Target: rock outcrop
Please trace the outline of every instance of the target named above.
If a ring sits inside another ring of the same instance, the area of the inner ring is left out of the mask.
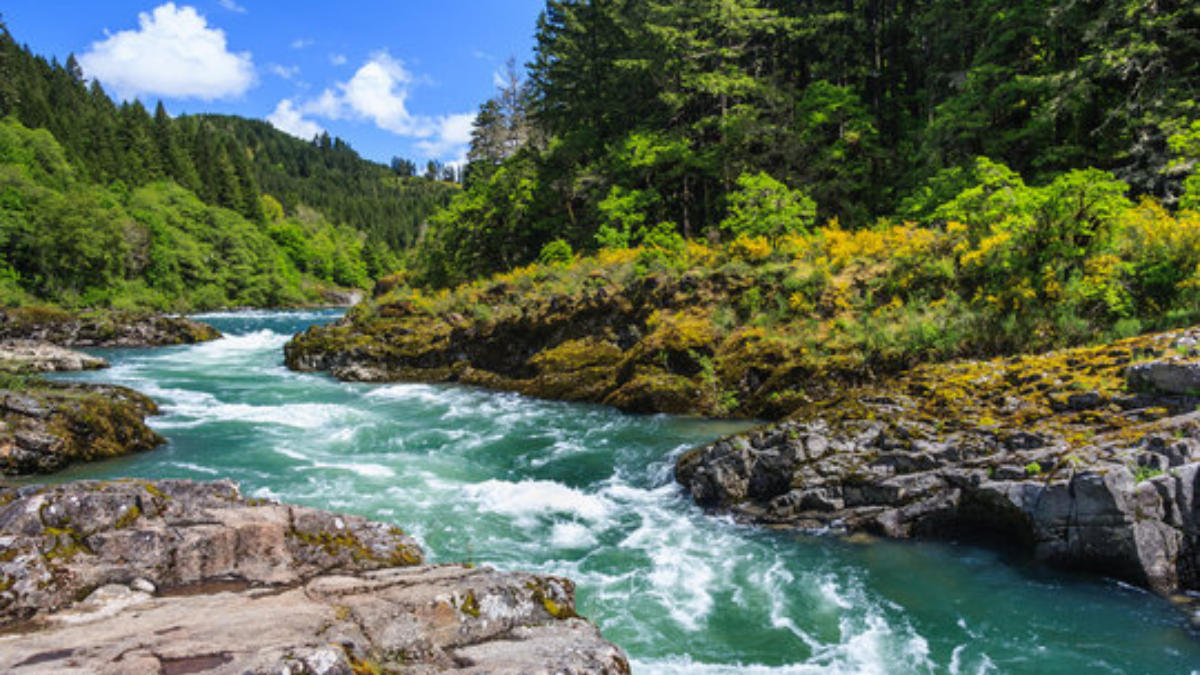
[[[803,350],[784,341],[766,339],[759,329],[745,329],[726,337],[717,336],[710,316],[716,308],[755,290],[756,279],[733,272],[643,277],[625,281],[610,280],[598,269],[584,288],[573,293],[530,292],[506,281],[458,289],[456,298],[474,302],[474,309],[433,307],[425,298],[397,297],[395,287],[381,280],[375,300],[358,305],[339,323],[308,328],[285,346],[286,365],[299,371],[328,371],[336,378],[353,381],[453,381],[551,399],[595,402],[638,413],[656,412],[778,419],[801,400],[800,384],[810,391],[815,387],[811,365],[801,361]],[[832,385],[835,373],[822,373]]]
[[[364,295],[362,291],[354,289],[324,289],[321,293],[323,300],[333,306],[342,307],[350,307],[355,305],[363,299]]]
[[[29,340],[11,340],[0,343],[0,370],[11,372],[55,372],[93,370],[105,368],[109,366],[105,359],[48,343]]]
[[[191,672],[238,673],[489,672],[628,673],[626,657],[574,612],[573,585],[566,579],[458,565],[425,565],[418,545],[396,528],[357,517],[243,498],[229,481],[211,483],[122,481],[0,491],[0,671],[19,673]]]
[[[1172,352],[1174,343],[1189,338],[1193,332],[1142,337],[1105,346],[1003,360],[926,366],[875,386],[858,388],[802,408],[784,422],[717,442],[682,456],[675,475],[698,503],[762,523],[822,531],[864,531],[894,537],[964,538],[989,537],[1059,567],[1106,574],[1168,595],[1200,587],[1200,395],[1127,389],[1124,376],[1131,364]]]
[[[0,340],[32,340],[73,347],[144,347],[189,344],[217,339],[222,336],[216,329],[206,324],[182,317],[115,311],[98,311],[76,314],[52,307],[24,307],[0,311]]]
[[[0,475],[22,475],[48,473],[60,470],[72,462],[102,459],[152,449],[165,441],[144,423],[146,416],[157,414],[158,408],[151,399],[131,389],[109,385],[53,383],[10,374],[0,391]]]
[[[1128,381],[1135,388],[1149,389],[1172,394],[1192,394],[1200,397],[1200,360],[1194,359],[1172,358],[1137,364],[1130,367],[1127,372]]]

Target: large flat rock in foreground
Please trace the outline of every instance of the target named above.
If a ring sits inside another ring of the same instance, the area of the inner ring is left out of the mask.
[[[354,673],[359,672],[628,673],[626,656],[574,611],[573,585],[567,579],[459,565],[426,565],[416,543],[393,526],[307,508],[243,499],[230,481],[211,483],[122,481],[110,483],[83,482],[49,488],[0,489],[0,671],[19,673]]]

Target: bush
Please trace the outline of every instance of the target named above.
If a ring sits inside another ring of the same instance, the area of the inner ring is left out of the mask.
[[[756,174],[742,174],[737,181],[738,189],[727,197],[729,213],[720,226],[736,237],[765,237],[774,240],[786,234],[807,232],[816,220],[816,204],[803,191],[790,189],[764,172]]]
[[[556,239],[543,246],[539,255],[538,259],[540,263],[548,265],[568,263],[573,259],[573,251],[569,243],[561,239]]]

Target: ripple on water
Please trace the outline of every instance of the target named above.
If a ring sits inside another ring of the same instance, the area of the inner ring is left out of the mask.
[[[232,477],[249,495],[348,511],[393,522],[420,541],[434,561],[465,560],[568,576],[577,581],[579,610],[627,650],[638,673],[804,673],[1181,672],[1200,664],[1200,649],[1166,607],[1154,598],[1097,583],[1069,582],[1004,566],[992,555],[957,547],[851,546],[834,540],[765,532],[701,513],[673,482],[673,459],[686,448],[738,430],[738,425],[656,416],[628,417],[603,408],[547,402],[447,385],[346,383],[282,368],[280,348],[293,332],[336,312],[202,314],[228,335],[220,341],[162,350],[104,351],[114,368],[71,377],[118,382],[142,390],[159,401],[165,414],[151,422],[172,442],[166,450],[73,469],[62,477]]]

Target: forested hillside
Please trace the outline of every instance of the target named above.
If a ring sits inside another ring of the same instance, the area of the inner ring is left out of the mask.
[[[460,188],[440,180],[399,175],[388,167],[364,160],[344,141],[324,134],[312,142],[305,142],[277,130],[267,122],[229,116],[203,115],[200,119],[232,137],[250,153],[254,176],[261,191],[279,199],[289,214],[302,204],[316,209],[335,222],[347,224],[369,234],[371,242],[384,242],[393,251],[399,252],[411,247],[418,236],[420,225],[431,213],[447,205]]]
[[[450,199],[456,188],[441,181],[399,177],[386,166],[361,159],[344,141],[323,136],[307,143],[275,129],[265,122],[225,116],[196,115],[171,118],[160,103],[151,116],[138,100],[116,105],[96,80],[88,84],[73,56],[65,64],[49,61],[18,45],[0,24],[0,116],[12,115],[28,128],[45,128],[54,135],[84,180],[104,184],[119,180],[131,188],[167,178],[191,191],[208,204],[232,209],[252,220],[262,220],[258,201],[262,193],[274,196],[291,215],[300,204],[315,208],[335,222],[348,224],[371,235],[372,243],[386,243],[394,252],[412,242],[419,222]]]
[[[254,221],[233,210],[208,204],[173,181],[162,179],[133,188],[118,180],[106,186],[84,179],[84,172],[68,161],[65,149],[45,129],[31,130],[10,118],[0,121],[0,300],[5,306],[48,301],[72,307],[111,307],[132,309],[187,310],[237,306],[280,306],[321,302],[321,286],[367,286],[372,282],[365,263],[363,234],[347,226],[335,226],[311,210],[286,218],[277,201],[266,195],[256,202],[262,215]]]
[[[549,0],[538,24],[536,52],[526,82],[511,85],[480,109],[467,177],[469,190],[442,214],[422,253],[425,280],[449,283],[530,261],[552,239],[562,238],[577,249],[660,240],[665,236],[717,238],[736,207],[730,196],[776,187],[793,192],[797,226],[836,217],[844,227],[866,227],[880,217],[928,217],[920,205],[949,199],[969,184],[976,156],[1010,167],[1032,185],[1046,185],[1068,170],[1093,167],[1127,183],[1131,196],[1149,195],[1176,205],[1192,162],[1181,139],[1200,112],[1200,5],[1176,0],[1148,3],[1135,0],[947,2],[943,0],[782,2],[777,0]]]
[[[325,136],[305,143],[260,122],[220,116],[168,116],[160,102],[152,116],[137,100],[116,105],[97,82],[87,83],[73,57],[63,64],[47,60],[18,45],[0,23],[0,251],[3,255],[3,300],[10,305],[45,300],[69,305],[200,309],[232,305],[272,306],[320,301],[320,288],[333,285],[369,287],[374,279],[399,267],[402,253],[416,239],[420,224],[460,189],[442,181],[399,176],[386,166],[361,159],[345,142]]]

